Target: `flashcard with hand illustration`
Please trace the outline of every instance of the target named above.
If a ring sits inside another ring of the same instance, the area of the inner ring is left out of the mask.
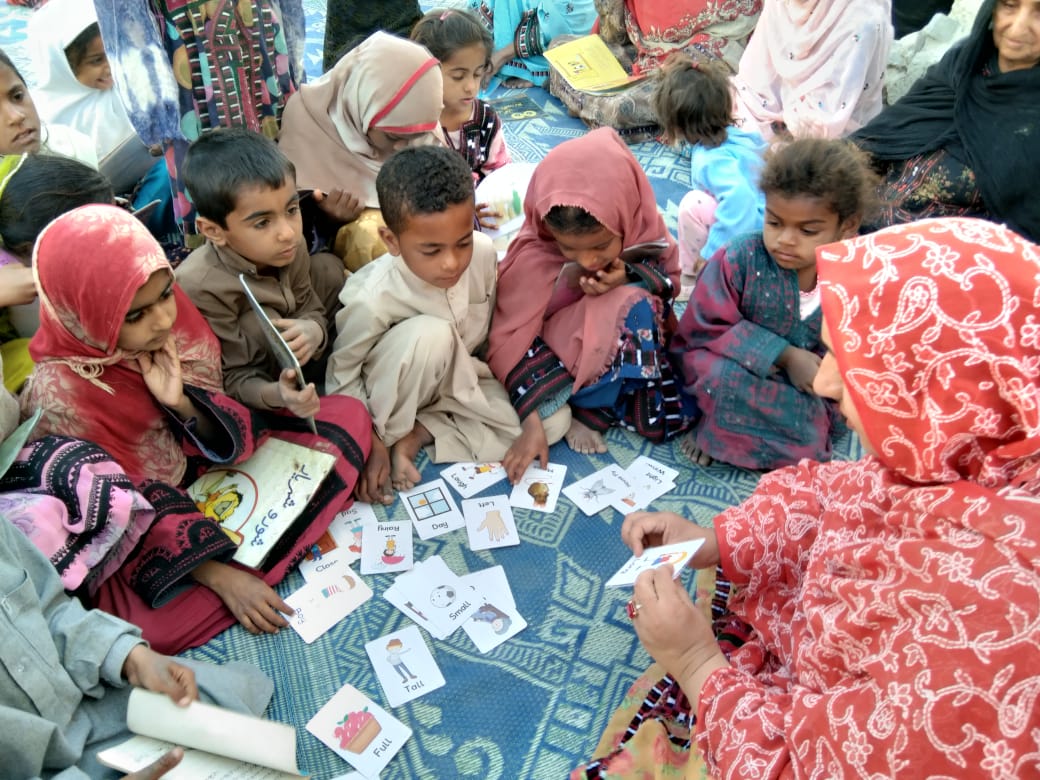
[[[421,539],[427,540],[464,526],[465,521],[443,479],[437,479],[398,494]]]
[[[513,488],[509,498],[509,504],[514,507],[549,513],[554,512],[559,495],[563,486],[566,473],[566,465],[549,463],[544,470],[536,464],[530,465]]]
[[[652,502],[674,488],[678,471],[645,456],[638,456],[625,471],[626,478],[632,484],[632,489],[612,501],[610,505],[623,514],[646,508]]]
[[[576,505],[585,515],[593,516],[611,504],[612,501],[632,490],[632,485],[621,466],[617,464],[613,464],[599,470],[564,488],[562,493]]]
[[[374,779],[412,735],[412,730],[392,716],[351,685],[343,686],[314,716],[307,724],[307,730],[365,776]]]
[[[520,541],[511,509],[506,494],[481,498],[467,499],[462,501],[462,510],[465,517],[470,549],[481,550],[518,545]]]
[[[414,565],[412,527],[408,520],[375,521],[364,524],[362,535],[362,551],[360,569],[361,574],[372,574],[398,572],[410,570]]]
[[[366,643],[365,647],[390,707],[397,707],[445,685],[445,680],[418,627],[413,625]]]
[[[311,548],[300,562],[299,567],[305,579],[309,581],[316,576],[321,576],[325,573],[346,573],[350,564],[357,560],[361,554],[361,536],[363,523],[377,521],[373,508],[368,503],[356,502],[350,508],[337,514],[327,530]]]
[[[339,574],[313,579],[285,598],[285,602],[295,611],[289,618],[289,623],[307,644],[314,641],[372,596],[372,589],[350,570],[348,574]]]
[[[668,564],[673,566],[673,576],[677,577],[702,545],[704,539],[696,539],[688,541],[646,549],[641,556],[634,556],[620,568],[617,573],[604,583],[604,587],[620,587],[633,585],[638,575],[644,571]]]
[[[464,462],[454,464],[444,469],[441,473],[441,477],[464,498],[469,498],[502,480],[506,478],[506,472],[500,463],[486,463]]]

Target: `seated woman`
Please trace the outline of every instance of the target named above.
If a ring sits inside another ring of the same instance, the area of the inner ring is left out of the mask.
[[[298,187],[350,193],[352,206],[343,213],[345,224],[338,234],[334,249],[351,272],[387,251],[377,232],[382,225],[374,181],[383,162],[397,149],[413,145],[444,144],[440,134],[440,119],[443,102],[442,77],[438,60],[419,44],[378,31],[352,50],[321,78],[304,86],[288,100],[283,116],[279,145],[295,166]]]
[[[737,97],[737,113],[746,125],[753,122],[768,141],[779,131],[798,137],[808,136],[836,138],[860,127],[880,112],[883,98],[883,77],[893,37],[890,0],[764,0],[761,17],[741,58],[734,81]]]
[[[759,777],[898,777],[1029,776],[1036,767],[1035,695],[1040,688],[1040,526],[1036,522],[1040,488],[1040,380],[1036,367],[1035,321],[1040,318],[1035,281],[1040,271],[1040,249],[1007,229],[977,219],[951,218],[896,227],[818,250],[827,355],[814,382],[817,393],[836,400],[869,454],[856,462],[802,463],[765,475],[749,500],[716,516],[713,528],[702,528],[674,514],[641,512],[626,516],[621,537],[637,554],[652,545],[704,538],[692,565],[715,568],[733,585],[720,639],[669,567],[641,574],[628,609],[643,646],[668,676],[628,697],[641,711],[617,714],[596,751],[600,758],[571,777],[654,777],[654,766],[683,767],[684,776],[745,777],[750,766]]]
[[[987,0],[978,13],[970,36],[954,47],[900,100],[850,137],[872,156],[883,178],[879,190],[883,207],[879,220],[868,227],[875,228],[935,216],[976,216],[1005,223],[1032,240],[1040,241],[1040,201],[1035,196],[1035,185],[1040,175],[1040,1]]]
[[[371,421],[360,402],[347,397],[323,398],[316,437],[299,418],[272,414],[260,418],[221,393],[219,344],[200,313],[174,283],[171,269],[156,241],[134,217],[115,206],[84,206],[55,219],[39,237],[34,258],[41,303],[41,326],[29,345],[36,369],[22,396],[24,411],[43,410],[34,435],[57,434],[95,442],[111,455],[154,508],[157,518],[118,572],[98,585],[93,605],[138,625],[154,647],[173,653],[202,643],[237,620],[252,633],[273,632],[288,624],[280,614],[292,611],[271,588],[323,533],[336,513],[345,507],[370,447]],[[232,464],[247,458],[268,435],[335,454],[336,464],[296,523],[287,531],[260,571],[225,563],[235,548],[220,526],[203,516],[183,489],[212,464]],[[295,392],[291,382],[281,383],[284,395]]]
[[[692,409],[687,409],[665,347],[675,321],[671,306],[679,279],[678,249],[657,209],[654,193],[642,168],[616,133],[606,127],[556,146],[535,169],[524,202],[524,225],[500,266],[497,300],[489,337],[488,364],[508,391],[524,430],[502,461],[514,484],[533,460],[547,461],[547,445],[543,420],[567,405],[573,417],[566,439],[571,448],[582,453],[607,452],[602,433],[618,423],[658,443],[683,431],[690,422]]]

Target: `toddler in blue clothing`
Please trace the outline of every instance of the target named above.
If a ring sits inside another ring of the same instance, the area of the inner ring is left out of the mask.
[[[733,100],[728,76],[722,65],[697,63],[685,56],[673,56],[665,63],[653,97],[654,107],[666,142],[673,144],[687,143],[690,148],[690,174],[692,190],[680,201],[678,232],[679,256],[684,290],[679,299],[688,299],[690,286],[706,261],[738,235],[762,230],[765,203],[758,181],[766,144],[757,130],[737,128],[733,119]]]

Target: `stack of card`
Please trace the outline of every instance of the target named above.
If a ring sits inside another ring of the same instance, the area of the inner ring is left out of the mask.
[[[348,684],[338,691],[307,724],[307,730],[320,740],[367,778],[376,778],[410,737],[413,731],[392,716],[355,688]]]
[[[465,575],[461,579],[477,596],[478,608],[463,625],[464,630],[481,653],[486,653],[517,634],[528,625],[517,609],[514,598],[503,568],[500,565]]]
[[[424,561],[416,563],[412,570],[398,576],[395,581],[384,593],[384,597],[402,612],[439,639],[445,639],[467,620],[480,606],[471,588],[465,586],[461,579],[451,571],[441,557],[435,555]]]
[[[650,503],[674,488],[678,471],[645,456],[638,456],[626,470],[614,463],[574,483],[563,490],[564,494],[587,515],[594,515],[609,506],[624,514],[646,508]]]

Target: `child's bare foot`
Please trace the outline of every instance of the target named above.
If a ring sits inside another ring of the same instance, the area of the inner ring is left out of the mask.
[[[411,432],[396,442],[390,449],[391,473],[391,483],[396,490],[409,490],[417,484],[421,478],[420,474],[414,463],[416,457],[423,446],[432,443],[433,437],[425,427],[416,422]]]
[[[565,440],[572,450],[581,454],[607,453],[608,449],[603,436],[577,420],[572,418],[569,429],[565,435]]]
[[[713,462],[713,458],[709,455],[700,449],[696,443],[694,432],[690,431],[683,436],[679,443],[679,449],[690,461],[696,465],[705,467],[710,466]]]

